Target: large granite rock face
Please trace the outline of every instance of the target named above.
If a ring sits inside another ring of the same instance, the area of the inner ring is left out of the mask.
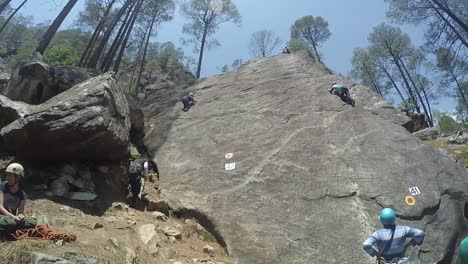
[[[95,73],[89,69],[84,68],[64,66],[62,67],[52,67],[39,59],[27,62],[18,67],[13,74],[5,91],[5,95],[12,100],[25,102],[29,104],[40,104],[55,96],[56,95],[69,89],[75,85],[91,78]]]
[[[451,263],[454,248],[467,233],[464,209],[468,194],[468,178],[465,170],[448,157],[426,145],[401,126],[403,117],[381,99],[366,99],[361,97],[363,86],[355,86],[350,90],[356,101],[356,107],[351,107],[327,91],[332,81],[347,83],[338,76],[331,75],[323,66],[314,64],[304,54],[291,54],[256,60],[242,66],[239,71],[207,78],[193,88],[198,103],[187,112],[182,112],[178,98],[149,96],[144,110],[155,129],[144,139],[149,152],[153,154],[161,172],[160,181],[161,194],[178,213],[197,216],[226,246],[235,263],[263,264],[326,263],[376,263],[361,248],[363,241],[380,226],[377,213],[384,207],[393,207],[398,215],[398,223],[420,228],[428,233],[422,248],[410,248],[407,253],[415,263]],[[415,195],[416,205],[410,206],[404,202],[410,187],[418,186],[422,194]],[[364,96],[378,97],[367,89]],[[225,153],[233,153],[233,158],[226,160]]]
[[[123,89],[118,85],[116,80],[109,74],[104,74],[77,85],[42,104],[33,108],[30,112],[2,129],[0,135],[8,149],[18,157],[33,160],[77,160],[81,159],[114,160],[119,160],[128,154],[129,133],[130,129],[129,108]]]

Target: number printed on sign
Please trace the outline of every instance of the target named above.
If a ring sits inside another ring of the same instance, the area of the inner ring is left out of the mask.
[[[412,193],[410,194],[414,196],[419,194],[421,193],[418,187],[416,186],[414,187],[409,188],[409,192]]]
[[[229,164],[225,164],[225,170],[230,171],[230,170],[234,170],[235,168],[235,163],[227,163]]]

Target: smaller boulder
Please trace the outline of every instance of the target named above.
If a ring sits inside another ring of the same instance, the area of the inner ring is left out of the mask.
[[[167,227],[163,229],[163,233],[167,236],[169,237],[173,237],[179,240],[182,239],[182,235],[180,231],[173,227]]]
[[[205,245],[203,248],[203,252],[211,256],[212,257],[216,256],[215,255],[215,252],[214,248],[208,245]]]
[[[149,252],[150,253],[154,255],[157,254],[158,250],[157,246],[160,242],[160,239],[156,231],[156,229],[155,225],[151,224],[145,224],[147,225],[140,226],[138,230],[138,233],[142,242],[145,244]]]
[[[433,127],[431,128],[427,128],[413,133],[413,135],[424,141],[428,140],[432,140],[437,139],[440,133],[439,129],[437,127]]]

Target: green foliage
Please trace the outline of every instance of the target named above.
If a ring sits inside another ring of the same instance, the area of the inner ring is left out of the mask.
[[[425,29],[426,47],[432,49],[436,49],[442,47],[456,47],[455,43],[459,44],[464,38],[466,44],[466,30],[464,35],[463,30],[451,16],[457,17],[466,23],[468,16],[468,1],[464,0],[448,0],[440,1],[445,8],[441,8],[435,4],[434,0],[385,0],[389,5],[389,10],[386,15],[395,22],[404,23],[411,23],[417,25],[426,25]],[[450,10],[450,17],[446,10]]]
[[[217,242],[216,238],[211,234],[208,232],[204,230],[202,230],[201,232],[200,230],[200,235],[203,239],[204,241],[213,242]]]
[[[448,134],[450,134],[454,132],[455,130],[460,129],[460,125],[451,117],[446,115],[441,115],[438,120],[441,133]]]
[[[241,21],[241,18],[237,8],[231,0],[216,1],[206,0],[188,0],[181,5],[181,12],[190,22],[183,25],[183,33],[187,35],[187,38],[182,39],[183,45],[194,44],[194,51],[199,52],[202,56],[202,49],[209,49],[220,45],[218,41],[209,37],[213,36],[221,23],[232,22],[239,25]],[[200,57],[197,70],[197,77],[200,77],[202,57]]]
[[[72,54],[71,49],[69,46],[61,45],[55,45],[47,51],[46,50],[45,56],[49,63],[49,65],[56,66],[73,66],[77,64],[79,60],[79,57]]]
[[[310,48],[306,42],[296,39],[292,39],[288,42],[288,46],[291,52],[306,51],[311,52]]]
[[[318,52],[318,47],[330,37],[331,33],[328,28],[328,22],[323,18],[319,16],[315,17],[311,16],[305,16],[295,21],[295,22],[291,28],[291,39],[297,39],[302,41],[306,43],[311,46],[314,51],[317,61],[322,62],[321,57]]]

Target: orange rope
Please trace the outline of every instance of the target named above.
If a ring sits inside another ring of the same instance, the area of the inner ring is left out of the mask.
[[[50,240],[55,241],[58,240],[62,240],[66,242],[69,242],[74,241],[77,239],[76,235],[69,233],[62,232],[53,230],[46,225],[38,225],[34,228],[32,228],[25,230],[17,230],[15,236],[14,234],[15,239],[19,240],[20,239],[27,239]]]

